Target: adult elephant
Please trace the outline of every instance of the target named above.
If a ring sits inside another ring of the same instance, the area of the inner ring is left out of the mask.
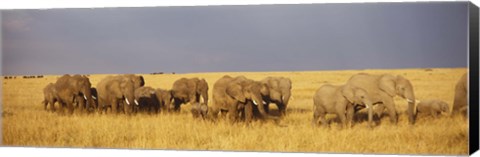
[[[267,114],[264,108],[265,101],[264,103],[263,97],[269,94],[268,87],[263,83],[245,78],[244,76],[240,76],[233,78],[230,76],[226,75],[221,78],[217,80],[213,87],[213,100],[214,102],[210,111],[209,112],[213,118],[216,118],[219,112],[228,112],[229,118],[232,122],[238,119],[239,112],[244,112],[247,124],[253,117],[253,105],[257,106],[258,109],[262,117],[274,118]]]
[[[125,75],[117,75],[115,76],[108,76],[103,79],[97,84],[98,98],[99,105],[98,108],[99,112],[106,111],[111,108],[112,113],[116,114],[121,111],[125,113],[131,113],[134,109],[134,105],[138,105],[138,103],[133,104],[134,100],[135,100],[134,95],[136,85],[134,81],[131,76]],[[125,104],[121,103],[125,101]]]
[[[467,77],[467,73],[466,73],[462,75],[462,76],[457,82],[455,88],[455,93],[454,98],[452,111],[452,115],[454,115],[458,113],[460,113],[466,116],[467,116],[467,109],[468,103],[467,96],[468,90]]]
[[[378,107],[379,111],[383,111],[386,106],[392,123],[396,124],[398,120],[397,113],[395,107],[394,97],[399,96],[407,100],[408,104],[408,111],[407,109],[410,124],[415,124],[415,115],[414,111],[415,97],[413,86],[409,80],[399,75],[395,76],[388,74],[376,75],[364,73],[360,73],[354,75],[350,77],[346,84],[353,87],[358,88],[364,89],[369,95],[372,100],[372,104],[379,104]]]
[[[354,112],[354,106],[359,105],[365,106],[368,110],[368,119],[369,127],[373,127],[373,112],[372,101],[369,97],[368,93],[364,89],[358,88],[353,87],[348,85],[335,85],[327,84],[320,87],[315,93],[313,97],[314,106],[313,107],[314,112],[313,116],[312,125],[316,126],[320,120],[323,126],[327,124],[325,117],[327,113],[332,113],[337,115],[340,119],[343,127],[350,126],[352,121]]]
[[[203,100],[203,104],[208,104],[208,83],[204,80],[206,79],[200,79],[196,77],[194,78],[182,78],[175,81],[172,88],[172,92],[174,101],[174,111],[179,111],[180,109],[181,104],[185,104],[187,103],[192,104],[190,105],[201,103],[200,98],[204,99]]]
[[[266,84],[269,89],[269,95],[264,97],[264,99],[266,103],[265,109],[268,114],[269,110],[269,106],[267,106],[271,103],[275,103],[282,116],[286,115],[286,108],[288,104],[291,94],[292,83],[290,79],[289,78],[281,77],[265,77],[261,82],[265,84]]]
[[[160,111],[160,104],[158,99],[157,98],[156,91],[155,89],[151,87],[144,86],[136,89],[135,90],[134,94],[135,98],[135,102],[136,104],[137,102],[139,111],[143,111],[149,113],[159,113]]]
[[[47,110],[49,103],[50,105],[50,109],[53,113],[55,110],[55,103],[57,102],[57,98],[56,94],[55,85],[54,83],[50,83],[46,86],[44,87],[43,92],[44,96],[44,100],[42,102],[44,105],[44,109]]]
[[[55,86],[55,90],[57,94],[58,101],[60,105],[60,109],[63,113],[63,107],[66,106],[70,114],[73,114],[75,100],[83,100],[85,101],[80,101],[80,105],[81,109],[86,109],[90,106],[95,106],[95,104],[91,92],[91,84],[88,77],[80,75],[76,75],[72,76],[67,74],[65,74],[56,81]]]

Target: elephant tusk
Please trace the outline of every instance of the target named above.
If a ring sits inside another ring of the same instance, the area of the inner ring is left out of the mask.
[[[95,101],[97,98],[98,97],[92,96],[92,97]]]
[[[130,106],[130,101],[129,103],[128,98],[125,98],[125,100],[128,106],[129,104]]]
[[[264,101],[262,101],[263,104],[268,104]]]
[[[416,101],[409,99],[407,99],[407,102],[410,103],[414,103]]]
[[[135,98],[134,102],[138,107],[139,103],[138,102]]]
[[[254,105],[258,105],[256,101],[254,99],[253,101]]]
[[[86,101],[87,99],[87,97],[85,95],[83,96]]]

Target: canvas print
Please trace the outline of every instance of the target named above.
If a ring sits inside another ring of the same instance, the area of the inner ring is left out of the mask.
[[[373,3],[198,6],[120,8],[21,10],[1,10],[2,56],[2,146],[140,149],[287,152],[389,154],[456,155],[468,155],[469,127],[467,114],[468,76],[468,2],[425,2],[421,3]]]

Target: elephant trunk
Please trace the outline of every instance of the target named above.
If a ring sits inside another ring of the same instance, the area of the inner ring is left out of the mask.
[[[415,118],[416,116],[414,112],[415,108],[415,104],[416,100],[414,95],[412,94],[408,95],[406,95],[406,99],[408,104],[408,107],[407,111],[409,118],[409,122],[410,124],[414,124],[415,122]]]
[[[138,101],[135,99],[134,92],[133,88],[131,89],[126,90],[126,93],[124,93],[124,100],[126,104],[126,105],[123,106],[125,114],[126,113],[133,113],[136,107],[140,106],[139,105]]]
[[[208,105],[208,91],[204,91],[202,94],[203,102],[205,105]]]
[[[279,118],[271,116],[267,113],[266,112],[264,108],[265,107],[264,103],[266,102],[262,99],[261,100],[261,96],[257,96],[252,99],[254,105],[257,106],[258,109],[262,117],[266,117],[265,118],[277,120]]]
[[[97,105],[93,99],[92,93],[91,92],[90,87],[86,88],[85,88],[83,92],[83,98],[86,100],[85,109],[89,110],[87,109],[91,108],[95,108],[96,106]]]
[[[286,109],[289,102],[290,96],[291,96],[291,92],[290,91],[286,91],[284,95],[282,95],[282,105],[283,103],[282,115],[286,115]]]
[[[373,126],[373,103],[368,101],[366,102],[365,103],[366,107],[368,111],[368,124],[371,129]]]

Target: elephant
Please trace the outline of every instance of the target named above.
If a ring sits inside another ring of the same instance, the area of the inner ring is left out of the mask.
[[[168,111],[172,110],[172,106],[171,104],[173,100],[173,95],[171,90],[167,90],[159,88],[158,87],[155,91],[156,96],[160,106],[161,110]]]
[[[445,102],[441,100],[433,99],[426,99],[428,100],[423,100],[418,103],[416,108],[417,114],[417,115],[428,114],[436,118],[438,117],[438,113],[439,114],[447,115],[449,112],[449,105]]]
[[[191,112],[193,117],[195,118],[199,118],[206,119],[208,117],[208,113],[209,109],[207,105],[203,103],[197,103],[193,105],[192,104]]]
[[[313,116],[312,125],[316,126],[320,120],[323,126],[327,124],[327,122],[324,116],[328,113],[336,114],[340,119],[343,127],[347,126],[351,126],[351,124],[356,105],[361,105],[365,106],[368,110],[368,119],[369,127],[373,126],[372,122],[373,120],[373,107],[372,101],[367,92],[363,89],[354,87],[347,85],[339,85],[325,84],[318,89],[313,96],[313,103],[314,101],[313,109],[314,113]]]
[[[93,99],[91,92],[91,84],[89,78],[85,76],[80,75],[76,75],[72,76],[67,74],[65,74],[58,79],[55,84],[55,89],[57,96],[61,112],[63,112],[63,107],[66,106],[70,114],[73,114],[75,100],[80,101],[79,105],[81,109],[86,109],[92,106],[96,105]]]
[[[238,76],[234,78],[228,75],[223,76],[223,77],[216,81],[213,87],[213,100],[214,102],[211,108],[211,112],[208,112],[212,118],[216,118],[219,112],[228,112],[229,118],[232,123],[237,120],[239,114],[243,111],[245,115],[246,121],[248,123],[252,120],[253,116],[253,105],[257,106],[258,109],[261,115],[261,117],[265,117],[271,119],[277,119],[267,114],[264,108],[265,101],[263,100],[263,96],[269,95],[269,91],[267,85],[258,81],[250,80],[243,76]]]
[[[451,115],[454,115],[458,113],[462,114],[465,116],[467,116],[467,112],[468,102],[467,98],[468,98],[467,94],[468,94],[467,74],[468,73],[464,73],[460,79],[457,82],[455,86],[455,92],[453,104],[452,113]]]
[[[269,106],[267,106],[271,103],[275,103],[282,116],[286,115],[286,108],[288,104],[291,95],[292,83],[290,79],[289,78],[281,77],[267,77],[260,81],[266,84],[269,89],[269,93],[270,92],[268,96],[264,97],[264,99],[266,103],[267,104],[265,108],[267,113],[269,112]]]
[[[159,113],[160,111],[160,104],[158,99],[157,98],[156,90],[155,89],[151,87],[144,86],[136,89],[135,88],[134,94],[135,100],[134,100],[137,105],[138,103],[138,110],[141,111],[145,111],[149,113]]]
[[[200,103],[200,96],[203,100],[203,104],[208,104],[208,83],[204,80],[206,79],[201,79],[194,77],[196,78],[181,78],[175,81],[172,88],[172,92],[174,100],[174,111],[180,111],[180,105],[183,104],[189,103],[190,104]]]
[[[44,109],[47,110],[48,106],[49,103],[50,105],[50,109],[53,113],[55,110],[55,103],[57,102],[57,98],[56,94],[55,85],[54,83],[49,83],[48,85],[43,88],[44,98],[45,99],[41,102],[44,104]]]
[[[116,114],[121,111],[125,113],[132,113],[134,109],[134,105],[140,105],[136,102],[134,97],[135,87],[136,86],[134,80],[130,76],[126,75],[116,75],[114,76],[108,76],[103,79],[97,84],[98,98],[99,105],[98,106],[98,111],[101,113],[108,110],[108,108],[111,108],[112,113]],[[135,104],[132,104],[131,101],[135,102]],[[125,104],[121,103],[125,100]]]
[[[408,103],[408,107],[407,111],[409,119],[409,123],[413,125],[415,122],[415,115],[414,111],[415,97],[413,86],[409,80],[399,75],[395,76],[388,74],[376,75],[365,73],[361,73],[353,75],[349,78],[346,84],[353,87],[364,89],[369,95],[372,100],[372,104],[378,104],[378,110],[383,112],[386,106],[389,113],[390,119],[393,124],[397,124],[398,120],[397,114],[393,97],[399,96],[405,99]]]
[[[98,98],[97,100],[98,94],[96,88],[92,87],[90,89],[93,101],[94,101],[94,105],[87,106],[89,107],[87,109],[85,105],[84,107],[85,101],[85,99],[81,97],[79,97],[75,98],[75,104],[76,102],[75,107],[78,108],[85,107],[85,110],[86,108],[88,112],[94,111],[97,107],[98,103]]]

